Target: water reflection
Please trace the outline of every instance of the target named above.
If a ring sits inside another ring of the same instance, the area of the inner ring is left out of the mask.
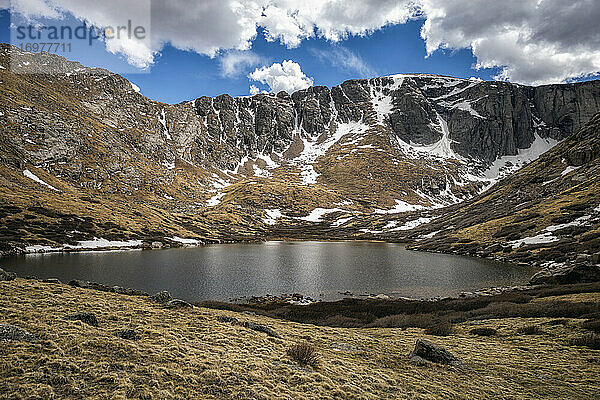
[[[473,290],[488,286],[508,285],[522,283],[532,274],[532,270],[484,260],[450,255],[424,253],[408,251],[399,244],[358,242],[270,242],[257,244],[233,244],[153,251],[98,252],[37,255],[0,259],[1,268],[16,272],[21,276],[35,275],[41,278],[56,277],[64,281],[80,279],[141,289],[151,292],[168,289],[174,296],[193,301],[208,299],[226,300],[245,296],[290,293],[301,293],[317,299],[321,293],[327,299],[340,298],[339,292],[349,291],[356,294],[391,293],[400,296],[432,296],[453,295],[465,290]]]

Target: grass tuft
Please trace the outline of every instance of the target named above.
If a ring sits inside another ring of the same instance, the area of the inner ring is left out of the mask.
[[[543,332],[539,326],[535,325],[527,325],[517,329],[517,333],[527,335],[535,335],[542,334]]]
[[[482,327],[480,328],[475,328],[470,330],[470,333],[474,335],[481,336],[492,336],[496,335],[497,331],[496,329],[487,327]]]
[[[307,342],[302,342],[297,344],[296,344],[287,349],[287,354],[290,358],[296,362],[301,365],[309,365],[313,367],[317,366],[320,357],[314,346]]]

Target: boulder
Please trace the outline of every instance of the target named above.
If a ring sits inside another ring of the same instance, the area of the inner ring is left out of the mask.
[[[134,329],[127,329],[123,330],[115,331],[114,335],[123,339],[130,340],[139,340],[139,336],[137,334]]]
[[[225,323],[238,324],[238,320],[237,318],[223,315],[219,315],[218,317],[217,315],[217,321]]]
[[[78,320],[92,326],[98,326],[98,321],[95,315],[96,314],[85,312],[78,312],[80,313],[75,313],[67,315],[62,319],[69,320]]]
[[[128,288],[124,288],[119,286],[113,286],[114,293],[115,292],[119,294],[122,294],[130,296],[148,296],[148,293],[140,290]]]
[[[160,304],[164,304],[168,302],[173,299],[172,298],[168,291],[161,291],[149,297],[150,300]]]
[[[183,308],[192,308],[193,306],[189,303],[183,300],[177,299],[173,299],[163,304],[163,307],[168,309]]]
[[[443,347],[424,339],[418,339],[413,350],[410,354],[409,357],[412,363],[419,364],[429,362],[447,365],[458,366],[464,365],[464,363]]]
[[[558,266],[552,269],[543,270],[537,273],[530,279],[529,284],[533,285],[546,284],[569,284],[595,282],[600,281],[600,266],[587,263],[579,263],[574,265],[570,265]]]
[[[17,275],[11,272],[7,272],[1,269],[0,270],[0,281],[11,281],[15,279]]]
[[[19,327],[14,325],[8,324],[0,324],[0,342],[15,341],[30,342],[35,341],[40,339],[38,337]]]
[[[243,323],[243,326],[249,329],[260,332],[264,333],[271,337],[280,338],[280,337],[272,328],[256,323],[248,321],[247,321]]]
[[[48,279],[44,279],[43,282],[46,283],[61,284],[62,282],[57,278],[46,278]]]
[[[72,280],[67,283],[67,284],[73,287],[86,288],[90,287],[89,286],[87,282],[80,280]]]

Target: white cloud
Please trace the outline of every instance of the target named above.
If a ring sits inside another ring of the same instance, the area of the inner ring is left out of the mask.
[[[501,67],[502,71],[496,78],[520,83],[537,85],[548,83],[564,82],[570,78],[600,73],[600,2],[596,0],[502,0],[455,0],[450,2],[441,0],[422,0],[422,8],[427,18],[422,30],[422,36],[425,40],[428,54],[439,48],[471,48],[477,59],[477,68]]]
[[[359,55],[344,47],[336,46],[328,50],[311,49],[311,53],[316,56],[319,60],[327,62],[333,66],[343,71],[356,74],[362,78],[368,78],[377,76],[377,72]]]
[[[250,86],[249,91],[250,95],[265,94],[269,93],[268,92],[263,90],[261,90],[254,84]]]
[[[247,71],[251,68],[266,62],[264,58],[250,51],[230,51],[223,55],[220,60],[221,75],[227,77],[234,77],[247,74]]]
[[[296,47],[305,39],[316,36],[335,42],[345,39],[350,35],[365,35],[391,24],[403,23],[416,14],[415,1],[411,0],[373,0],[369,1],[309,0],[272,0],[264,10],[259,25],[265,28],[267,40],[279,40],[288,47]]]
[[[527,84],[537,84],[567,81],[571,78],[598,73],[600,68],[600,1],[596,0],[373,0],[347,2],[339,0],[152,0],[152,41],[140,43],[125,40],[108,44],[108,50],[125,55],[133,65],[149,66],[165,44],[213,57],[224,51],[250,49],[258,29],[262,29],[268,41],[278,41],[288,47],[296,47],[306,39],[320,37],[335,42],[357,35],[367,35],[388,25],[399,24],[415,18],[425,18],[422,34],[429,54],[440,48],[472,49],[478,68],[500,67],[499,78]],[[124,16],[144,17],[151,0],[12,0],[12,9],[33,18],[40,17],[59,18],[68,12],[80,19],[101,26],[123,23]],[[223,73],[230,74],[256,65],[247,56],[246,61],[223,63]],[[346,57],[346,61],[336,60],[340,67],[350,68],[367,75],[368,67]],[[7,7],[6,0],[0,0],[0,7]]]
[[[59,18],[61,14],[56,8],[49,4],[44,0],[7,0],[0,3],[0,8],[5,8],[26,15],[31,18]]]
[[[280,63],[274,63],[268,67],[264,66],[259,69],[258,68],[248,76],[252,80],[268,85],[271,92],[277,93],[283,91],[291,94],[299,90],[307,88],[313,85],[313,79],[307,76],[303,73],[299,64],[289,60]],[[256,90],[251,87],[250,91]]]

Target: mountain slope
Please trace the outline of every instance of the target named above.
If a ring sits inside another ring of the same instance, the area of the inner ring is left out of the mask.
[[[598,252],[600,248],[600,140],[600,114],[596,114],[587,125],[533,162],[511,176],[505,179],[485,193],[455,208],[414,232],[412,237],[424,239],[413,247],[422,250],[452,252],[492,257],[504,260],[528,262],[553,267],[549,262],[560,263],[571,261],[598,263]]]
[[[125,79],[106,70],[86,68],[56,55],[27,53],[4,44],[0,48],[0,118],[0,210],[3,251],[71,246],[100,237],[111,240],[141,240],[146,245],[178,244],[181,237],[199,241],[252,240],[279,236],[337,238],[384,237],[414,215],[423,224],[433,210],[468,200],[570,135],[600,110],[600,81],[532,88],[501,82],[483,82],[430,75],[405,75],[348,81],[331,89],[318,86],[298,92],[235,98],[226,95],[170,105],[148,100]],[[12,74],[9,68],[11,61],[36,72],[48,65],[65,71],[62,75]]]

